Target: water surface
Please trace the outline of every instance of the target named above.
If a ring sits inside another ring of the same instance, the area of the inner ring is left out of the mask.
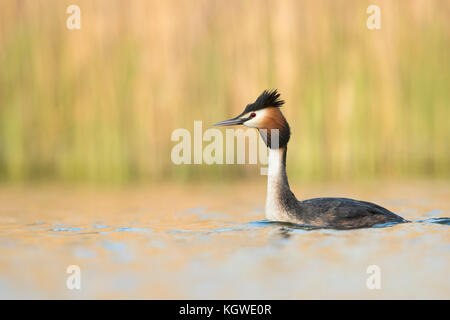
[[[0,298],[181,298],[200,299],[232,298],[236,299],[399,298],[427,298],[449,299],[450,229],[449,220],[441,217],[450,217],[450,189],[447,182],[374,183],[297,185],[293,189],[304,198],[327,196],[345,196],[376,202],[409,219],[413,223],[347,231],[296,227],[285,224],[270,223],[263,220],[265,186],[263,182],[234,185],[167,185],[157,188],[97,189],[52,187],[0,188]],[[66,286],[68,265],[78,265],[81,270],[81,290],[69,290]],[[371,264],[381,268],[381,290],[369,290],[365,284],[369,275],[366,271]]]

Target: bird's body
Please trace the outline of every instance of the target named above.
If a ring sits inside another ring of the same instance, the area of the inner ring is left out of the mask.
[[[266,219],[273,221],[281,221],[310,226],[340,228],[338,229],[360,228],[389,223],[407,222],[403,218],[378,205],[368,202],[344,198],[317,198],[299,201],[291,191],[289,185],[286,172],[286,148],[269,149],[269,159],[268,182],[265,212]]]
[[[373,203],[345,198],[316,198],[299,202],[296,211],[296,217],[301,217],[302,224],[346,229],[349,228],[361,228],[390,223],[394,223],[407,222],[403,218],[380,206]]]
[[[269,162],[267,192],[265,210],[266,220],[292,223],[310,226],[343,229],[361,228],[390,223],[402,223],[408,221],[378,205],[368,202],[344,198],[318,198],[298,201],[290,188],[286,172],[286,162],[287,146],[290,136],[290,128],[279,108],[285,101],[279,100],[279,94],[275,91],[269,92],[265,91],[253,104],[248,105],[242,114],[235,118],[218,123],[217,125],[230,125],[241,124],[251,127],[257,128],[269,149]]]

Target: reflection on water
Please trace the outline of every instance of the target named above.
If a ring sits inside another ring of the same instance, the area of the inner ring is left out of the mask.
[[[157,188],[114,190],[65,190],[60,188],[0,189],[0,298],[249,298],[286,299],[305,298],[450,298],[450,282],[447,273],[450,263],[450,220],[449,189],[446,183],[418,183],[351,186],[299,186],[295,189],[306,198],[321,196],[349,196],[379,203],[414,222],[404,224],[379,226],[375,228],[354,230],[338,230],[263,221],[264,183],[241,186],[165,186]],[[81,269],[82,287],[79,291],[66,289],[66,267],[77,264]],[[382,287],[379,291],[366,289],[367,266],[377,264],[382,271]]]

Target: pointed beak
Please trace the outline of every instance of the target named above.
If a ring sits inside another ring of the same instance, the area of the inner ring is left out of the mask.
[[[240,125],[244,123],[247,119],[243,118],[245,119],[240,118],[240,116],[233,118],[228,120],[222,121],[215,124],[213,125],[216,126],[225,126]]]

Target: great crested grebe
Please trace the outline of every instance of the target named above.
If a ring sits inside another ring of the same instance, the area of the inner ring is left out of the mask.
[[[342,229],[361,228],[390,223],[402,223],[408,221],[386,209],[373,203],[345,198],[320,198],[298,201],[290,189],[286,172],[286,158],[287,146],[290,136],[290,128],[279,108],[283,105],[284,101],[279,99],[280,95],[276,90],[271,91],[264,91],[253,104],[248,104],[243,112],[234,118],[217,123],[216,126],[242,125],[258,129],[261,136],[269,149],[269,160],[267,194],[265,208],[265,216],[267,220],[292,223],[310,226]]]

